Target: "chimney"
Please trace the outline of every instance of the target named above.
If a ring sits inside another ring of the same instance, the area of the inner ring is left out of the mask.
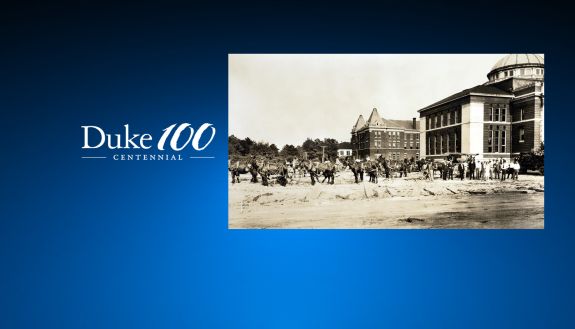
[[[416,118],[413,118],[412,123],[412,129],[416,129]]]

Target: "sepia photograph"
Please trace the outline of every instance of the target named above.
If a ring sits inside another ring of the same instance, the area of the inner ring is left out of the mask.
[[[228,227],[233,229],[544,229],[544,54],[228,54],[229,107],[228,166]]]

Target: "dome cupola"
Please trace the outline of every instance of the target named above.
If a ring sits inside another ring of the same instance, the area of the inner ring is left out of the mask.
[[[497,82],[512,77],[531,79],[543,79],[544,71],[544,59],[542,56],[534,54],[509,54],[498,61],[487,75],[489,82]]]

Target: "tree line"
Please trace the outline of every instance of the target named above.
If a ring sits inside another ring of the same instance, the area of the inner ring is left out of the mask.
[[[240,139],[231,134],[228,139],[228,151],[230,159],[250,156],[254,155],[258,157],[265,157],[270,158],[281,157],[289,160],[295,158],[306,158],[311,160],[315,159],[322,160],[322,151],[326,159],[333,159],[337,158],[337,150],[340,143],[334,138],[314,139],[308,138],[300,145],[285,144],[281,150],[274,144],[270,144],[263,141],[254,141],[248,137]]]

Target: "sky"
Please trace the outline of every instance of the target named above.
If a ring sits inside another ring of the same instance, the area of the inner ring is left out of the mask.
[[[415,117],[419,118],[417,110],[460,91],[487,82],[486,75],[497,61],[506,54],[396,54],[390,55],[310,54],[229,54],[229,134],[241,138],[249,137],[253,140],[277,144],[280,149],[286,144],[300,145],[307,138],[334,138],[341,142],[350,140],[352,128],[361,113],[366,121],[374,107],[383,118],[410,120]]]

